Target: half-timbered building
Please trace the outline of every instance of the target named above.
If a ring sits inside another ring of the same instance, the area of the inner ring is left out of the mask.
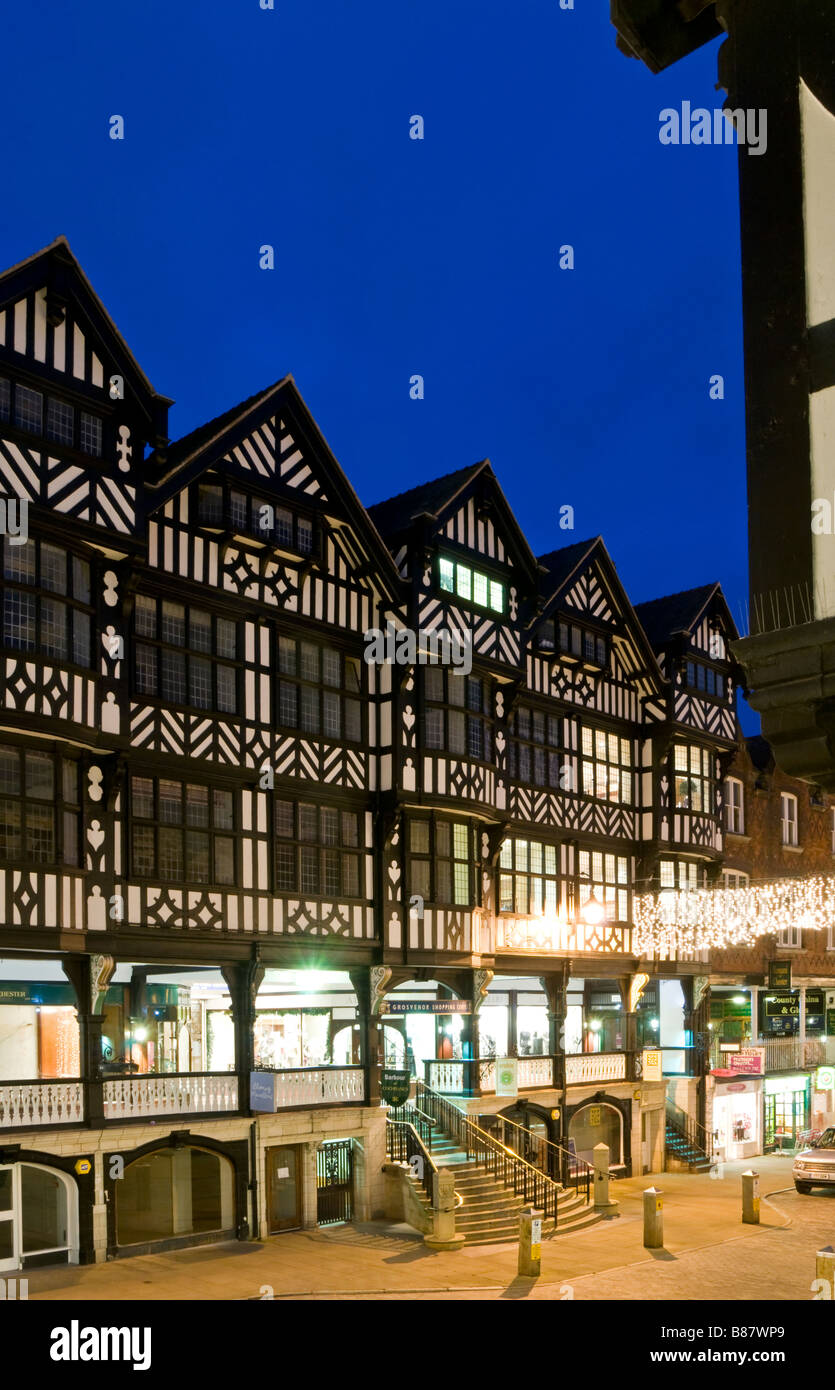
[[[0,1217],[0,1270],[41,1261],[101,1259],[184,1243],[252,1236],[385,1210],[386,1109],[380,1098],[381,1069],[390,1066],[486,1125],[501,1114],[584,1158],[603,1140],[621,1173],[663,1167],[668,1079],[692,1117],[704,1102],[706,961],[640,956],[632,930],[635,892],[701,884],[722,867],[722,780],[737,743],[732,622],[717,584],[632,608],[600,537],[534,557],[487,460],[363,507],[288,376],[176,441],[168,439],[169,400],[151,387],[63,239],[0,277],[0,480],[4,497],[0,794],[0,1175],[12,1197]],[[641,1073],[647,1046],[664,1059],[656,1078]],[[510,1092],[499,1062],[514,1060]]]

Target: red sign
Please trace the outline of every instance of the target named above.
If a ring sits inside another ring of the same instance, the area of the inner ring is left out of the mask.
[[[727,1055],[728,1069],[731,1073],[760,1076],[764,1076],[765,1066],[765,1048],[742,1048],[738,1053]]]

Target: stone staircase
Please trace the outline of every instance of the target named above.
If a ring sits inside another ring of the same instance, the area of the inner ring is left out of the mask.
[[[456,1212],[456,1233],[465,1236],[467,1244],[491,1244],[517,1240],[519,1233],[519,1214],[527,1204],[476,1163],[468,1160],[453,1140],[436,1129],[433,1134],[431,1154],[439,1168],[453,1167],[455,1171],[455,1190],[461,1200]],[[578,1230],[594,1225],[605,1218],[571,1188],[567,1188],[558,1197],[558,1224],[554,1233],[550,1219],[544,1224],[543,1237]],[[429,1204],[421,1189],[421,1200],[428,1212]]]

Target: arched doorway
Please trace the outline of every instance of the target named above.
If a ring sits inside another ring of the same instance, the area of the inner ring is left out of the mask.
[[[602,1143],[608,1145],[610,1166],[622,1165],[624,1161],[623,1128],[623,1114],[614,1106],[602,1101],[591,1101],[579,1107],[571,1117],[568,1130],[569,1141],[573,1141],[576,1154],[592,1164],[594,1147]]]
[[[235,1228],[234,1169],[230,1160],[217,1152],[189,1145],[159,1149],[143,1154],[125,1167],[123,1178],[115,1185],[116,1205],[116,1242],[119,1247],[169,1240],[179,1237],[217,1232],[233,1234]]]
[[[26,1162],[0,1165],[0,1274],[36,1263],[78,1262],[78,1199],[76,1185],[68,1175],[49,1167]]]

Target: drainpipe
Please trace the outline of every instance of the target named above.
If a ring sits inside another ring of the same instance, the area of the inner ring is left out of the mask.
[[[258,1120],[253,1120],[250,1129],[250,1181],[248,1185],[248,1189],[251,1195],[251,1238],[256,1240],[260,1239],[260,1227],[258,1205],[257,1161],[258,1157],[257,1138]]]

